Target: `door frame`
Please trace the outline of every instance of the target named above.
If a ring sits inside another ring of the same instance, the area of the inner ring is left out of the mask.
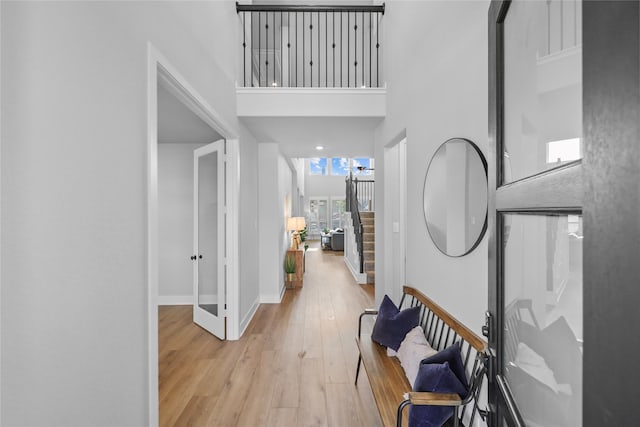
[[[405,128],[384,147],[384,168],[385,178],[382,183],[384,194],[397,194],[398,218],[389,210],[385,211],[382,219],[383,225],[385,246],[392,247],[394,234],[398,234],[397,248],[393,247],[392,253],[397,251],[399,260],[401,261],[398,273],[399,277],[394,277],[393,257],[385,255],[383,265],[383,275],[386,285],[379,298],[385,293],[399,301],[403,286],[406,282],[407,271],[406,267],[407,247],[407,203],[408,199],[407,192],[407,133]],[[393,228],[394,222],[398,223],[397,233]],[[390,169],[390,161],[394,161],[394,169]],[[388,199],[384,206],[389,206]]]
[[[239,150],[238,131],[227,123],[225,119],[194,89],[172,63],[153,45],[153,44],[147,43],[147,85],[146,96],[147,118],[147,144],[146,148],[147,168],[147,246],[147,297],[148,397],[149,401],[148,414],[149,426],[157,426],[159,422],[158,367],[158,310],[159,266],[158,243],[159,239],[158,220],[158,140],[157,87],[159,83],[226,140],[227,152],[226,188],[227,202],[227,340],[237,340],[240,336],[239,299],[239,253],[238,249],[239,227],[238,220],[239,198]]]

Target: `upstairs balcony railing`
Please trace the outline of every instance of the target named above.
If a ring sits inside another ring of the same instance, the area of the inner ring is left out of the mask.
[[[257,5],[236,3],[241,26],[242,74],[239,84],[245,87],[313,87],[356,88],[379,87],[383,84],[380,61],[381,41],[380,35],[381,21],[385,9],[384,5],[374,6],[315,6]]]

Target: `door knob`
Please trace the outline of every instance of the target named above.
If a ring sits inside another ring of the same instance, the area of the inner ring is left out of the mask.
[[[201,255],[199,255],[199,259],[202,259],[204,257]]]
[[[192,260],[196,260],[196,256],[194,255],[193,255],[189,258]]]

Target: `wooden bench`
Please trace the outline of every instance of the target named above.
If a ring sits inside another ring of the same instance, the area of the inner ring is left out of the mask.
[[[463,361],[469,380],[469,393],[466,399],[462,399],[459,395],[450,393],[412,392],[412,386],[407,379],[398,358],[387,356],[386,348],[371,340],[371,336],[362,334],[362,320],[364,316],[377,315],[377,310],[367,309],[360,316],[357,343],[360,352],[356,374],[356,387],[361,364],[364,365],[379,412],[384,426],[402,425],[404,408],[410,405],[429,405],[454,406],[453,426],[464,425],[471,426],[477,416],[485,418],[487,412],[478,408],[477,399],[485,379],[485,364],[487,343],[481,338],[419,291],[409,286],[404,286],[399,309],[420,306],[420,324],[430,345],[437,350],[441,350],[451,345],[456,341],[460,343]]]

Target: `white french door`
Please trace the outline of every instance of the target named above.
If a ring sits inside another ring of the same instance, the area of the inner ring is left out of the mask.
[[[225,243],[225,141],[220,140],[194,150],[194,254],[191,258],[194,262],[193,275],[194,292],[193,321],[220,339],[226,339],[226,307],[225,290],[226,286]]]

